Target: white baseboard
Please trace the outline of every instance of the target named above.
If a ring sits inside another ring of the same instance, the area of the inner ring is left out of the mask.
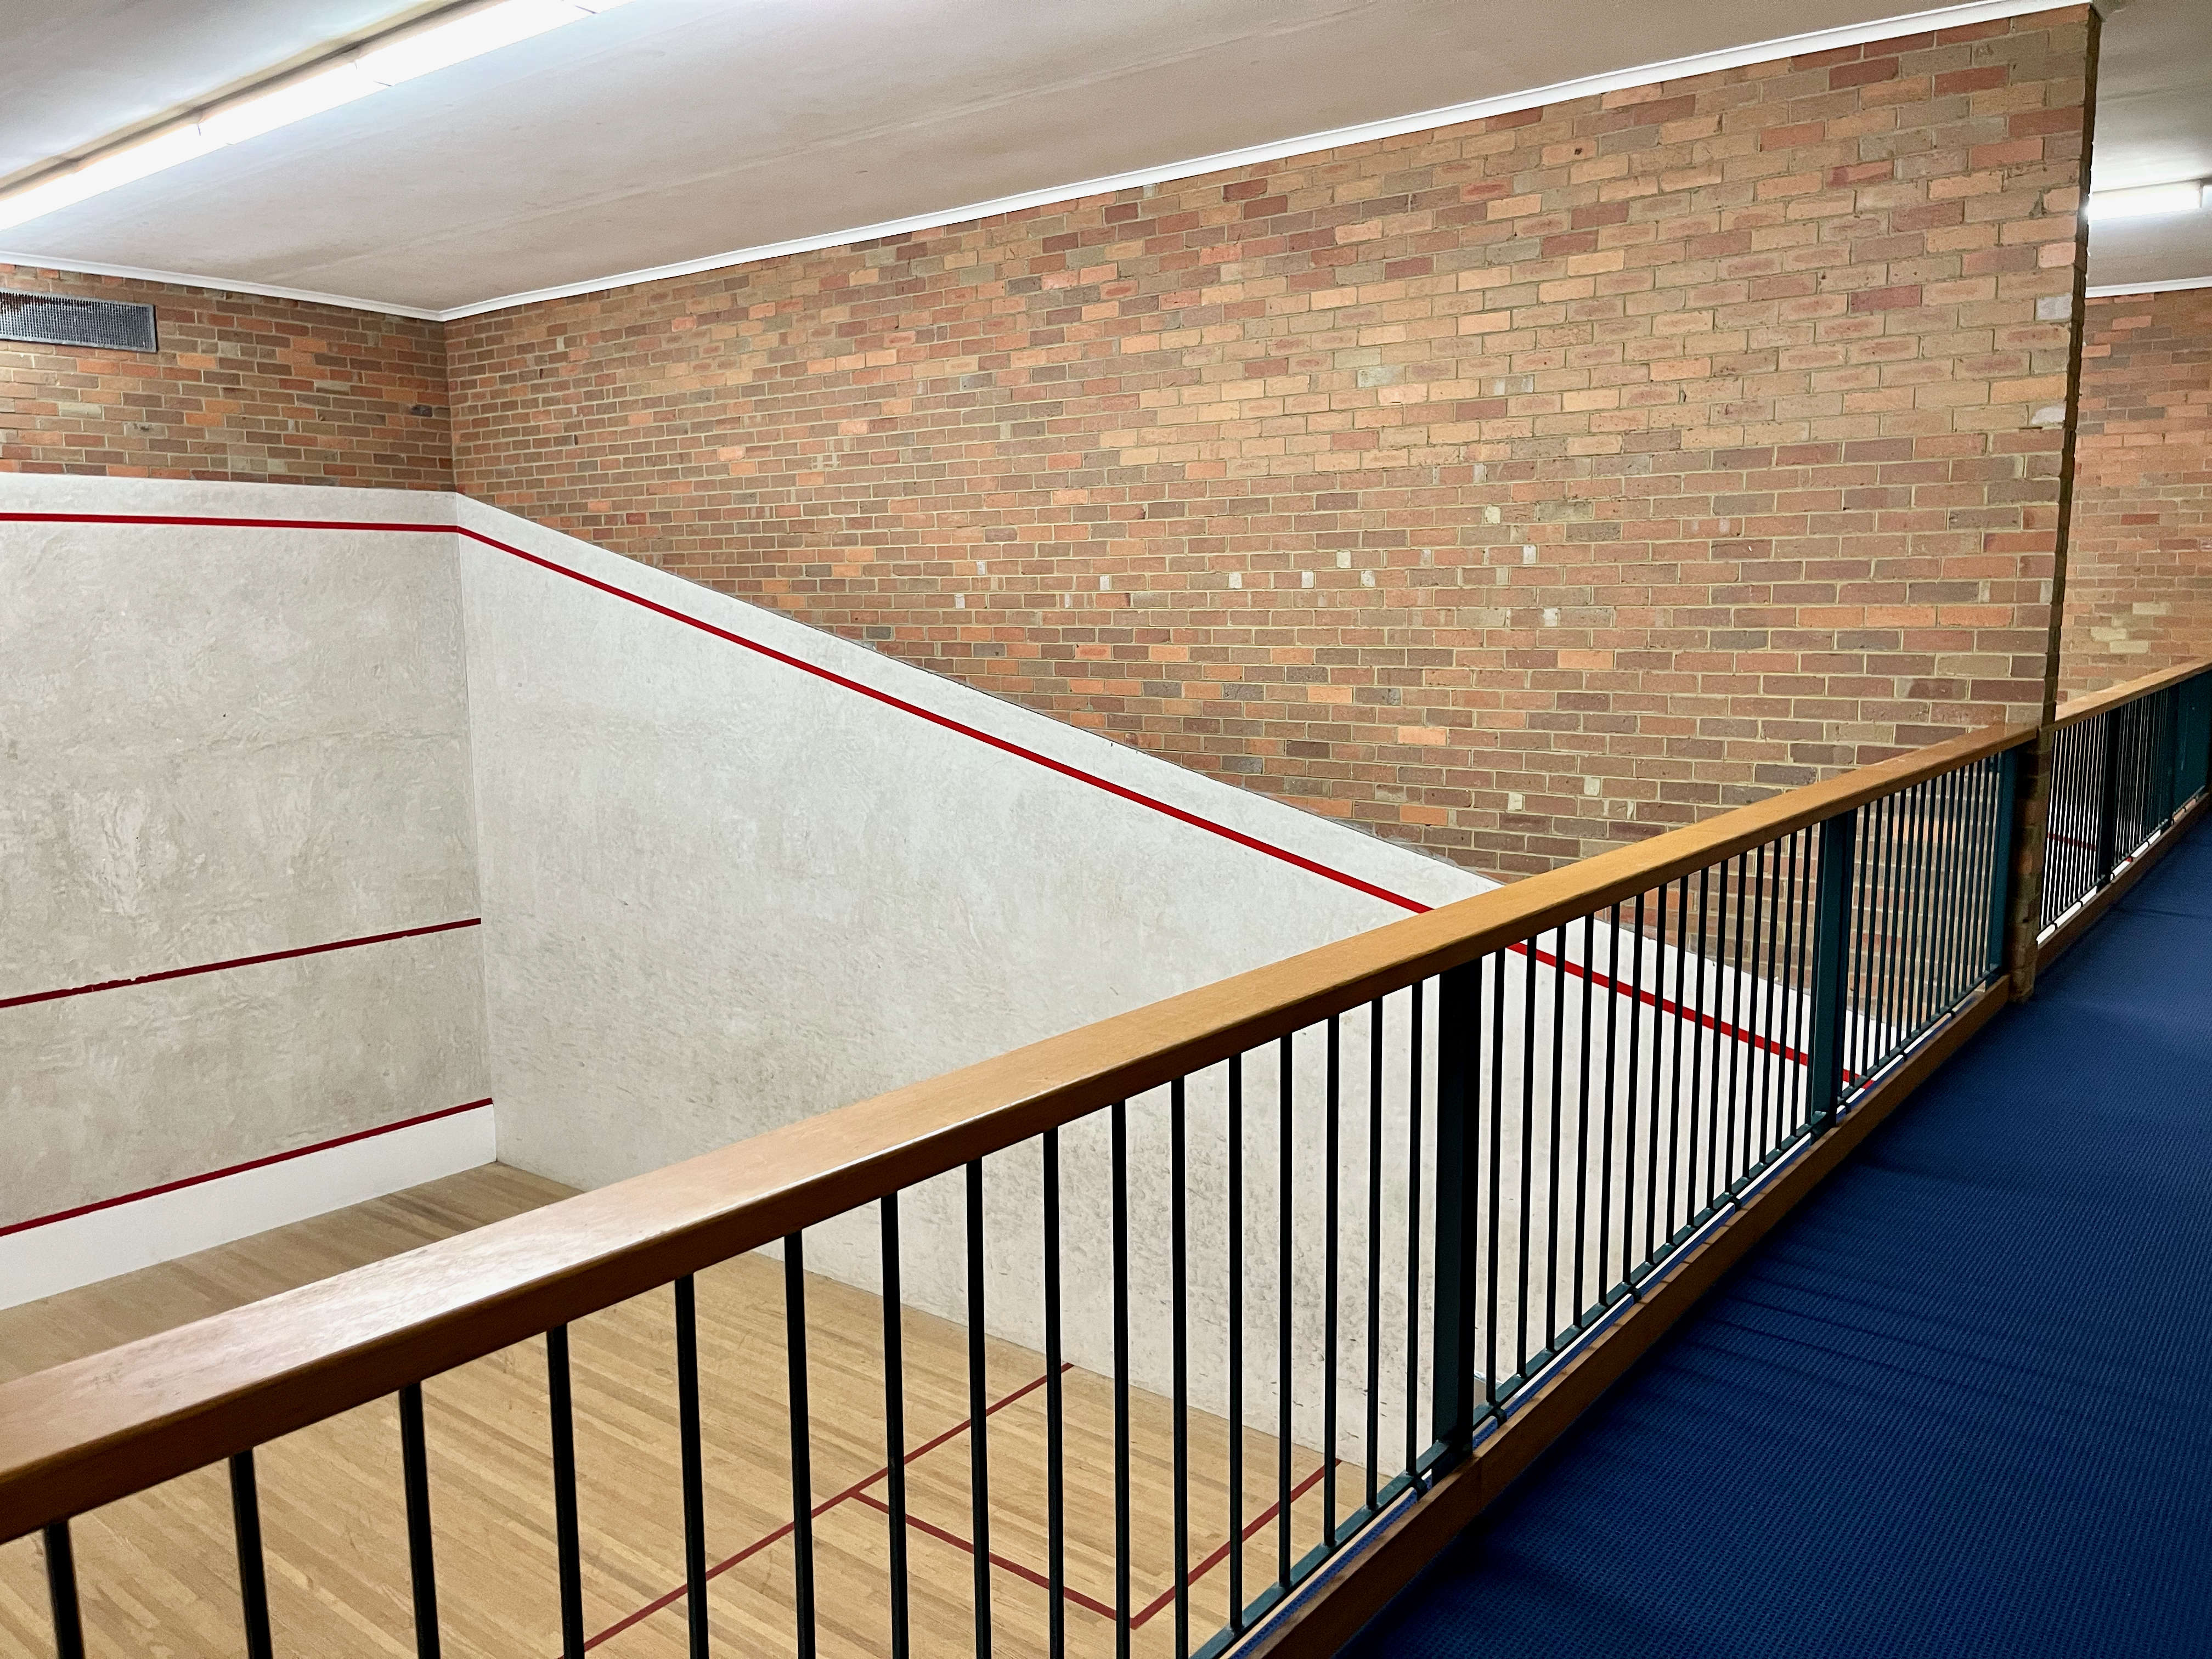
[[[0,1308],[10,1307],[189,1255],[491,1162],[496,1158],[494,1109],[488,1104],[60,1219],[0,1237]]]

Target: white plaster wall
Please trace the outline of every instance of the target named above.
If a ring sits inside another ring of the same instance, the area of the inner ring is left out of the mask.
[[[494,1063],[503,1158],[578,1186],[600,1185],[1402,917],[1404,909],[1018,757],[490,547],[464,541],[461,548]],[[461,501],[460,524],[617,587],[1431,905],[1490,886],[1473,874],[1194,774],[475,502]]]
[[[0,1173],[0,1225],[493,1095],[502,1158],[582,1187],[646,1170],[1401,917],[1404,908],[927,719],[917,708],[1428,905],[1491,884],[1454,867],[1220,784],[471,501],[414,494],[21,478],[0,483],[0,508],[406,523],[422,533],[252,527],[1,526],[0,691],[0,997],[483,915],[478,927],[0,1011],[0,1116],[26,1153]],[[1322,1034],[1296,1040],[1292,1141],[1284,1160],[1273,1047],[1243,1068],[1245,1418],[1275,1425],[1282,1178],[1289,1171],[1295,1433],[1321,1438],[1327,1086]],[[35,1231],[7,1240],[0,1270],[45,1286],[125,1252],[131,1267],[240,1235],[320,1182],[337,1204],[422,1179],[489,1149],[491,1112],[257,1171],[252,1203],[236,1177],[74,1221],[39,1255]],[[1409,995],[1386,1011],[1376,1348],[1383,1461],[1403,1442],[1405,1402],[1425,1401],[1431,1307],[1406,1305],[1409,1229],[1431,1250],[1436,1006],[1430,987],[1413,1142]],[[1225,1067],[1188,1085],[1189,1316],[1194,1399],[1223,1410],[1231,1318]],[[1340,1450],[1359,1453],[1367,1359],[1368,1014],[1344,1018],[1338,1161]],[[1097,1370],[1111,1365],[1111,1186],[1104,1114],[1061,1134],[1067,1355]],[[1162,1090],[1129,1105],[1133,1375],[1165,1389],[1171,1312],[1167,1096]],[[994,1158],[987,1171],[989,1328],[1042,1345],[1040,1149]],[[905,1297],[914,1306],[964,1317],[964,1226],[957,1176],[905,1197]],[[1517,1317],[1519,1170],[1532,1164],[1531,1224],[1549,1220],[1549,1003],[1538,1000],[1534,1127],[1501,1138],[1507,1246],[1500,1319]],[[872,1214],[811,1230],[809,1266],[872,1289],[879,1265]],[[1510,1023],[1518,1031],[1525,963],[1506,962]],[[1655,1048],[1639,1062],[1638,1090],[1672,1086]],[[1597,1036],[1588,1077],[1627,1080]],[[815,665],[914,706],[898,708],[799,666]],[[1705,1036],[1684,1053],[1710,1066],[1729,1045]],[[1566,1121],[1580,1121],[1580,1071],[1562,1085]],[[1520,1057],[1509,1051],[1499,1085],[1519,1097]],[[1407,1383],[1407,1321],[1424,1332]]]
[[[622,1178],[1403,917],[1407,909],[939,726],[498,550],[462,543],[493,1056],[501,1159],[584,1187]],[[478,504],[462,501],[459,522],[493,539],[1428,905],[1493,885],[1466,872],[1196,775]],[[1193,1297],[1197,1397],[1224,1403],[1226,1110],[1218,1076],[1192,1090]],[[1068,1356],[1099,1370],[1112,1361],[1105,1263],[1111,1202],[1102,1119],[1064,1136]],[[1041,1344],[1037,1152],[1032,1146],[990,1162],[988,1328],[1034,1346]],[[1255,1381],[1273,1344],[1276,1246],[1273,1060],[1259,1056],[1249,1076],[1248,1243],[1254,1424],[1273,1425],[1273,1394]],[[1164,1099],[1136,1109],[1139,1382],[1164,1389],[1169,1379]],[[907,1197],[905,1300],[912,1306],[963,1317],[964,1233],[957,1176]],[[1405,1119],[1394,1108],[1386,1155],[1386,1368],[1402,1375]],[[1317,1115],[1301,1127],[1301,1349],[1319,1352]],[[809,1267],[872,1289],[879,1285],[873,1216],[861,1215],[810,1234]],[[1392,1088],[1405,1089],[1402,1031],[1392,1045]]]
[[[391,492],[13,477],[0,478],[0,510],[421,522],[422,533],[151,526],[0,524],[0,1000],[458,921],[477,915],[465,669],[449,504]],[[466,929],[0,1009],[1,1226],[438,1110],[488,1095],[479,929]],[[210,1243],[197,1219],[178,1251]]]

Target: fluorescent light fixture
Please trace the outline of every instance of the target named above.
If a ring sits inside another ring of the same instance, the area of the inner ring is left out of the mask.
[[[2191,181],[2092,193],[2087,199],[2087,213],[2092,223],[2190,213],[2212,204],[2212,185]]]
[[[387,44],[371,43],[325,66],[263,91],[250,89],[201,112],[198,118],[93,156],[68,171],[30,182],[0,198],[0,229],[13,227],[228,145],[246,140],[452,65],[627,3],[629,0],[501,0],[424,27],[396,31]]]

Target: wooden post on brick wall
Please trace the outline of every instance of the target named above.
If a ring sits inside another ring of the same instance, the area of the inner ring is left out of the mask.
[[[2033,994],[2041,913],[2050,790],[2068,560],[2072,517],[2081,395],[2088,240],[2086,200],[2092,162],[2102,14],[2094,4],[2088,10],[2083,127],[2075,218],[2067,376],[2047,635],[2044,690],[2036,741],[2022,750],[2015,786],[2003,963],[2013,1000],[2024,1000]]]

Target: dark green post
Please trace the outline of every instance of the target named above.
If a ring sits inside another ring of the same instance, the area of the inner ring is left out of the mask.
[[[1479,961],[1448,969],[1441,976],[1439,993],[1434,1237],[1434,1353],[1432,1370],[1432,1429],[1444,1449],[1439,1468],[1458,1462],[1470,1449],[1474,1424],[1476,1331],[1478,1152],[1477,1077],[1481,964]],[[1525,970],[1534,971],[1533,951]]]
[[[1989,977],[2002,975],[2005,966],[2005,950],[2014,878],[2014,820],[2025,747],[2005,750],[1996,757],[1999,768],[1999,791],[1990,872],[1987,967]]]
[[[1832,1123],[1844,1085],[1844,1039],[1847,1006],[1850,878],[1855,854],[1857,808],[1851,808],[1820,823],[1813,963],[1813,1038],[1810,1059],[1808,1128],[1816,1135]]]

